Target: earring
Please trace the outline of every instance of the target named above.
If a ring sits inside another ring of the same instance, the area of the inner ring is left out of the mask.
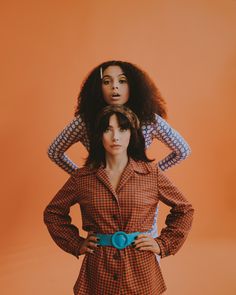
[[[100,67],[100,78],[102,79],[103,78],[103,74],[102,67]]]

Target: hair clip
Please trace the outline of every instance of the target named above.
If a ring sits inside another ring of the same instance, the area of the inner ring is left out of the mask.
[[[100,74],[101,80],[103,77],[103,71],[101,66],[100,68]]]

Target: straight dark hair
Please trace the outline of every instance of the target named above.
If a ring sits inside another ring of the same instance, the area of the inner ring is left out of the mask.
[[[131,110],[124,106],[106,106],[101,112],[97,118],[95,128],[94,135],[91,140],[91,143],[88,156],[84,165],[93,168],[98,168],[101,164],[105,164],[105,150],[102,141],[103,134],[107,129],[109,125],[110,117],[115,114],[120,128],[124,130],[129,129],[131,133],[130,140],[127,150],[127,155],[137,161],[152,162],[153,160],[148,159],[145,150],[145,141],[141,130],[139,121],[137,117]]]

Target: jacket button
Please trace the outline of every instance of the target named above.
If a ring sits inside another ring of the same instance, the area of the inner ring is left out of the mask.
[[[118,252],[114,254],[113,257],[115,260],[121,259],[120,258],[120,253]]]
[[[113,214],[113,216],[112,216],[114,220],[117,220],[118,219],[117,215]]]
[[[113,278],[116,282],[118,279],[118,274],[116,272],[113,277]]]

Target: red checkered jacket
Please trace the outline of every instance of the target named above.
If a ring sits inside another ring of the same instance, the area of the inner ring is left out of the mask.
[[[161,249],[161,257],[175,254],[183,244],[191,227],[194,211],[191,204],[186,200],[182,194],[163,173],[159,168],[152,164],[130,159],[128,164],[124,170],[116,191],[113,188],[103,166],[97,169],[91,169],[87,167],[81,168],[72,175],[51,201],[44,211],[44,220],[53,239],[64,250],[79,258],[79,249],[84,238],[80,236],[78,228],[71,223],[71,219],[69,215],[70,207],[78,203],[81,209],[83,227],[84,231],[93,231],[98,233],[109,234],[119,231],[132,232],[146,232],[151,228],[157,204],[160,200],[172,209],[166,219],[166,227],[162,229],[159,237],[155,238]],[[133,295],[155,295],[163,293],[166,289],[159,264],[154,253],[149,251],[139,251],[129,245],[121,251],[111,246],[97,248],[93,254],[86,252],[79,275],[74,287],[74,294],[103,295]]]

